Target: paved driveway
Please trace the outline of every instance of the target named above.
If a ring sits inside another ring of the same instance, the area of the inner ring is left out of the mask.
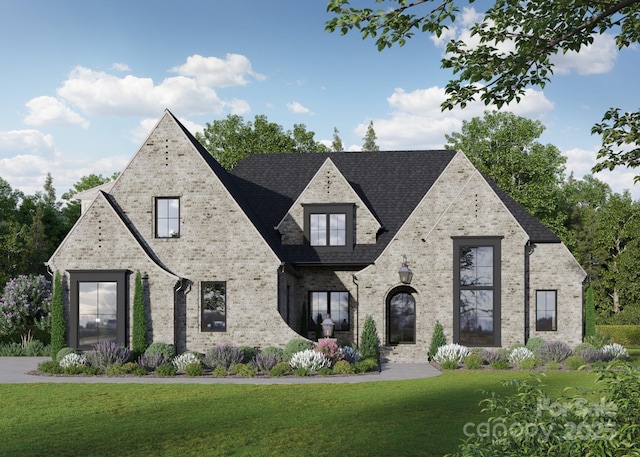
[[[348,383],[418,379],[436,376],[441,373],[428,363],[420,364],[389,363],[383,364],[381,372],[354,376],[338,376],[322,377],[318,376],[304,377],[296,377],[292,376],[269,378],[226,378],[177,376],[168,378],[160,378],[151,376],[133,377],[107,377],[97,376],[89,377],[67,376],[52,376],[31,374],[37,369],[38,364],[44,361],[52,360],[48,357],[0,357],[0,384],[11,383],[65,382],[88,383],[156,383],[160,384],[183,383],[214,384],[224,383],[247,384],[298,384],[321,383]]]

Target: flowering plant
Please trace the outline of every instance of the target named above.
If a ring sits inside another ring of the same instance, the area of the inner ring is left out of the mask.
[[[611,343],[603,346],[600,350],[604,360],[609,360],[627,358],[629,357],[628,351],[621,345],[617,343]]]
[[[50,311],[51,307],[51,282],[41,275],[22,275],[10,280],[6,285],[3,293],[0,297],[0,336],[11,337],[19,336],[30,339],[33,334],[33,330],[37,329],[49,332],[51,325]]]
[[[517,365],[523,361],[529,359],[536,358],[533,352],[525,347],[515,347],[509,354],[508,359],[510,363]]]
[[[318,371],[322,368],[330,366],[330,363],[323,353],[310,349],[298,352],[293,355],[289,363],[293,369],[301,368],[313,371]]]
[[[329,367],[331,367],[338,361],[343,359],[344,357],[338,345],[334,340],[327,338],[323,339],[320,339],[314,346],[313,350],[322,353],[326,357],[329,362]]]
[[[446,362],[454,362],[458,364],[462,363],[464,359],[469,353],[468,348],[462,345],[457,344],[453,343],[454,344],[449,344],[439,347],[434,357],[434,359],[437,363],[442,364]]]
[[[176,367],[177,371],[184,372],[187,366],[191,364],[200,364],[200,360],[198,356],[191,352],[186,352],[181,354],[173,359],[172,364]]]
[[[84,356],[74,353],[69,353],[60,360],[59,364],[61,368],[68,368],[88,365],[88,361]]]

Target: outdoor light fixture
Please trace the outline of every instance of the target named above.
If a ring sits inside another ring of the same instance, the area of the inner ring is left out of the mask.
[[[410,284],[413,276],[413,273],[409,268],[407,264],[407,260],[406,256],[403,256],[403,263],[399,270],[399,275],[400,281],[404,284]]]
[[[330,318],[330,314],[327,314],[325,319],[321,322],[323,332],[323,336],[326,338],[330,338],[333,336],[333,332],[335,324]]]

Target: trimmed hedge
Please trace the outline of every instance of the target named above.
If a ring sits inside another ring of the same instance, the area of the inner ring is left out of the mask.
[[[606,334],[611,336],[615,342],[620,344],[626,347],[631,346],[640,346],[640,326],[632,325],[596,325],[596,331],[601,334]]]

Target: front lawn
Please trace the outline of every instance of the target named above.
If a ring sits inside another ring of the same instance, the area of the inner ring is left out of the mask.
[[[463,437],[463,426],[469,422],[482,422],[485,418],[477,405],[484,396],[477,390],[486,389],[507,393],[515,390],[500,385],[500,380],[529,377],[525,372],[478,372],[448,371],[435,378],[410,381],[349,384],[274,385],[192,384],[32,384],[0,385],[2,404],[0,427],[2,434],[1,455],[38,456],[263,456],[438,456],[454,451]],[[552,394],[558,394],[567,386],[594,388],[595,374],[582,372],[550,372],[545,379]]]

